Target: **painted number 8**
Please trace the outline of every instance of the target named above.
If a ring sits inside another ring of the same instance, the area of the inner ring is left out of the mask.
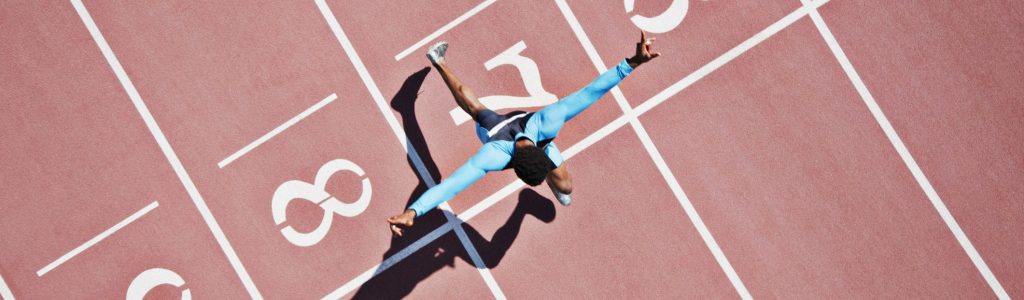
[[[298,180],[289,180],[280,185],[275,192],[272,199],[272,215],[276,224],[280,225],[286,221],[286,210],[289,203],[294,200],[299,199],[305,200],[318,205],[325,211],[319,226],[311,232],[300,232],[289,226],[282,227],[281,232],[288,241],[297,246],[304,247],[315,245],[325,237],[332,223],[334,214],[346,217],[354,217],[365,211],[369,204],[372,194],[371,185],[368,178],[362,178],[362,192],[359,198],[351,203],[342,202],[325,191],[327,180],[334,174],[341,171],[350,171],[361,177],[366,173],[357,165],[350,161],[342,159],[337,159],[324,164],[318,171],[313,184]]]

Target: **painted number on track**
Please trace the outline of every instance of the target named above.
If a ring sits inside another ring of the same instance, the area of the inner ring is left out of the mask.
[[[519,96],[493,95],[480,98],[480,102],[490,109],[495,110],[520,107],[538,107],[554,103],[558,100],[557,96],[545,90],[541,82],[539,70],[536,63],[531,59],[520,54],[527,47],[524,41],[520,41],[483,64],[488,71],[502,65],[512,65],[518,70],[529,96]],[[471,120],[470,116],[460,108],[456,107],[449,112],[456,126]]]
[[[168,284],[177,287],[182,287],[185,283],[182,277],[176,273],[170,270],[161,268],[151,268],[141,273],[132,281],[127,290],[126,300],[142,300],[149,291],[160,285]],[[188,288],[181,291],[181,299],[186,300],[191,300],[191,292]]]
[[[281,232],[288,241],[297,246],[308,247],[316,244],[322,240],[328,232],[332,223],[334,214],[346,217],[354,217],[365,211],[369,204],[372,193],[369,178],[362,178],[362,192],[358,199],[350,203],[343,202],[330,195],[325,189],[328,179],[337,172],[345,171],[352,172],[361,177],[365,175],[363,169],[349,160],[337,159],[328,162],[321,167],[317,173],[313,184],[299,180],[289,180],[280,185],[275,192],[272,199],[272,216],[277,225],[283,224],[286,220],[286,210],[289,203],[294,200],[299,199],[311,202],[319,206],[325,211],[319,226],[311,232],[300,232],[289,226],[282,227]]]

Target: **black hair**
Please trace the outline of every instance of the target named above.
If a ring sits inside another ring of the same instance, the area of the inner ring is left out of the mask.
[[[550,171],[554,168],[554,164],[540,148],[531,145],[529,146],[516,148],[512,158],[512,166],[517,176],[524,182],[531,186],[536,186],[543,182]]]

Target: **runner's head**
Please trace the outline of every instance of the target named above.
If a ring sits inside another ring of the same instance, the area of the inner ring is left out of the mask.
[[[524,182],[531,186],[536,186],[543,182],[549,172],[553,169],[554,165],[544,152],[544,151],[533,145],[517,147],[512,158],[512,162],[513,168],[517,176]]]

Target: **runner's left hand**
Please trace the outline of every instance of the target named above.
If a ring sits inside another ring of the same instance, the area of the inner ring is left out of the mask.
[[[627,60],[631,67],[635,68],[642,64],[660,56],[662,54],[659,52],[652,52],[651,47],[655,38],[646,39],[646,33],[641,29],[641,40],[636,45],[636,51],[635,55]]]

